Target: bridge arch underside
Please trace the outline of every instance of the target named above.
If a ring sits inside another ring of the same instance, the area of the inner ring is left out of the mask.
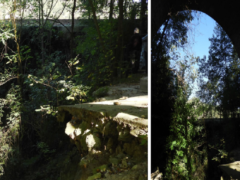
[[[175,15],[178,11],[189,10],[195,10],[200,11],[205,13],[214,19],[225,31],[228,35],[232,42],[239,56],[240,56],[240,10],[238,5],[238,1],[234,0],[228,0],[230,1],[222,0],[180,0],[182,1],[176,0],[153,0],[151,4],[151,33],[153,37],[161,26],[167,19],[170,16],[167,14]]]

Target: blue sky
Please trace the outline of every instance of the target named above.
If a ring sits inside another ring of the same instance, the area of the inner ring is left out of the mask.
[[[193,54],[194,56],[198,56],[201,58],[203,58],[205,54],[208,59],[208,53],[210,45],[209,37],[211,39],[213,35],[213,31],[216,24],[216,21],[206,14],[201,12],[200,15],[198,10],[199,21],[196,17],[189,25],[191,30],[188,31],[188,40],[189,42],[186,48],[186,49],[185,53],[182,49],[178,49],[177,52],[180,52],[181,56],[182,57],[178,60],[185,58],[183,57],[189,53],[189,54]],[[192,95],[188,98],[190,99],[195,96],[195,92],[198,88],[196,80],[194,84],[194,89]],[[199,67],[195,66],[196,70],[197,69]]]

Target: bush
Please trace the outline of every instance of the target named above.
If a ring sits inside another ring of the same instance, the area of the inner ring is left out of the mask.
[[[96,97],[103,97],[107,95],[108,95],[109,87],[107,86],[103,87],[102,87],[93,92],[93,96]]]

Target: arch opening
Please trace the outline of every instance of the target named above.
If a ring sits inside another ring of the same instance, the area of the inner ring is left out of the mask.
[[[163,160],[162,162],[167,161],[171,155],[172,157],[172,166],[176,166],[176,163],[181,162],[175,156],[177,153],[178,157],[185,157],[180,155],[181,148],[177,149],[174,143],[178,143],[177,133],[175,133],[175,140],[170,131],[173,130],[175,126],[170,123],[175,122],[172,113],[176,115],[175,111],[180,109],[175,106],[178,101],[177,99],[180,95],[178,89],[169,88],[169,85],[175,85],[180,83],[180,86],[184,86],[184,81],[178,80],[185,76],[184,75],[186,68],[190,67],[190,58],[186,59],[178,64],[182,71],[182,73],[175,73],[177,70],[170,66],[171,64],[169,60],[172,56],[177,59],[177,53],[170,55],[171,48],[175,48],[171,46],[165,46],[166,48],[161,49],[156,39],[160,41],[165,40],[163,37],[163,33],[168,28],[162,27],[162,30],[160,27],[160,32],[153,37],[152,50],[152,126],[152,141],[156,143],[155,147],[152,147],[152,171],[154,171],[158,161],[156,157]],[[221,114],[222,121],[213,120],[211,119],[205,120],[209,127],[205,127],[206,136],[211,139],[207,139],[215,144],[218,140],[222,146],[216,150],[210,148],[210,143],[204,145],[198,150],[206,152],[205,160],[203,157],[198,159],[201,165],[207,160],[209,168],[202,166],[202,170],[195,168],[195,172],[203,172],[206,178],[210,179],[216,176],[221,176],[222,172],[216,167],[221,163],[230,163],[230,156],[228,156],[222,150],[222,156],[226,159],[223,160],[215,155],[221,155],[219,152],[223,149],[223,145],[228,146],[225,150],[229,153],[236,148],[237,141],[230,140],[240,136],[236,127],[238,117],[236,113],[228,114],[225,111],[224,119]],[[239,61],[237,50],[229,34],[228,43],[225,48],[223,45],[222,49],[226,49],[231,50],[231,55],[226,56],[225,62],[220,60],[218,65],[226,65],[225,70],[223,67],[221,72],[224,72],[222,81],[225,86],[225,92],[224,92],[227,98],[225,98],[226,104],[233,102],[233,100],[228,99],[227,93],[231,89],[231,92],[238,87],[238,71],[232,72],[234,71],[230,67],[236,66],[238,70],[238,64],[236,65]],[[189,167],[192,172],[191,165],[197,162],[186,156],[185,168]],[[213,66],[207,67],[205,62],[205,69],[208,69],[208,74],[214,75],[214,71]],[[226,33],[221,37],[226,37],[227,31],[222,26],[217,26],[220,34],[221,31]],[[201,62],[203,68],[206,58],[195,58],[195,61]],[[214,56],[214,37],[212,37],[212,49],[210,46],[211,55]],[[158,151],[161,148],[165,148],[168,147],[167,153]],[[230,123],[226,121],[229,117],[236,118]],[[184,115],[187,111],[183,111],[181,116],[190,119],[192,118]],[[238,114],[239,107],[236,103],[234,109]],[[186,106],[187,102],[178,105]],[[159,109],[163,109],[160,116],[159,114]],[[227,83],[230,83],[228,87],[231,87],[227,91]],[[235,59],[235,61],[230,61],[230,57]],[[231,108],[227,104],[224,108]],[[174,30],[171,37],[174,39]],[[183,35],[180,40],[184,42]],[[156,156],[155,148],[158,152],[158,155]],[[153,124],[155,123],[163,127],[160,127]],[[206,82],[205,87],[210,86]],[[159,106],[160,102],[165,105]],[[226,134],[232,138],[227,138]],[[162,56],[159,60],[158,56]],[[203,70],[201,74],[205,74]],[[199,131],[201,135],[204,133]],[[169,141],[169,137],[173,138]],[[190,174],[186,174],[186,176],[190,176]],[[167,19],[164,24],[167,24]],[[220,49],[221,44],[218,44]],[[219,89],[224,89],[224,86]],[[227,70],[226,66],[230,68]],[[180,48],[181,43],[179,43]],[[159,132],[155,134],[154,132]],[[172,96],[172,100],[170,100]]]

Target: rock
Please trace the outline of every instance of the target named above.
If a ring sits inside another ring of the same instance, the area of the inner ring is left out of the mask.
[[[102,153],[102,151],[97,151],[99,150],[92,149],[91,154],[101,155]]]
[[[128,180],[132,179],[137,180],[143,180],[147,179],[147,156],[143,153],[147,151],[147,145],[140,145],[141,141],[147,139],[148,125],[147,116],[148,118],[148,96],[144,93],[140,92],[140,85],[126,85],[122,86],[110,86],[108,93],[113,95],[105,98],[105,102],[95,102],[72,105],[66,105],[58,107],[59,114],[58,119],[61,122],[67,122],[72,116],[72,119],[67,126],[65,131],[67,135],[71,135],[70,141],[74,142],[79,152],[77,157],[71,158],[76,161],[75,166],[67,165],[62,174],[66,174],[70,176],[64,176],[64,179],[72,179],[76,180],[83,179],[94,180],[98,179],[113,180]],[[96,91],[95,96],[101,96],[100,93],[96,95]],[[118,105],[114,105],[114,101],[118,103]],[[82,159],[79,163],[80,155]],[[147,83],[146,78],[144,83]],[[147,90],[146,86],[144,91]],[[106,177],[100,177],[104,175]],[[135,164],[136,166],[132,169]]]
[[[95,144],[97,142],[90,141],[92,140],[91,138],[87,141],[86,142],[86,140],[88,135],[92,134],[91,133],[89,129],[86,129],[82,134],[76,137],[75,143],[78,148],[79,151],[82,152],[80,151],[85,151],[85,152],[89,151],[89,148],[92,148]],[[87,142],[88,142],[89,143],[89,147],[88,148]]]
[[[99,137],[96,137],[98,136],[94,134],[90,134],[86,136],[86,144],[88,148],[88,151],[91,151],[93,147],[97,149],[100,149],[101,147],[101,141]]]
[[[83,133],[85,131],[88,129],[91,129],[91,124],[86,122],[87,121],[83,121],[79,126],[79,127]]]
[[[132,168],[132,170],[140,169],[141,168],[141,164],[136,164],[138,165],[134,165]]]
[[[115,150],[117,144],[115,143],[117,143],[117,139],[113,138],[109,138],[106,146],[106,150],[113,150],[111,151]]]
[[[105,172],[107,170],[108,166],[109,165],[104,164],[104,165],[98,167],[93,170],[93,174],[100,172]]]
[[[104,164],[105,165],[100,165],[102,166],[98,167],[101,172],[106,171],[108,167],[108,165]]]
[[[109,137],[116,136],[118,135],[117,128],[117,123],[113,121],[109,121],[109,123],[108,121],[103,129],[103,134],[105,137]]]
[[[142,169],[146,170],[147,172],[147,162],[143,162],[143,163],[136,164],[136,165],[132,167],[133,170]]]
[[[115,154],[119,154],[122,153],[122,149],[120,145],[118,145],[115,152],[117,153]]]
[[[162,180],[163,176],[162,178],[162,173],[160,173],[153,179],[156,180]]]
[[[137,128],[132,130],[131,129],[130,134],[136,137],[138,137],[140,135],[146,135],[147,133],[147,132],[139,128]]]
[[[115,157],[122,159],[125,157],[126,157],[126,155],[122,153],[120,153]]]
[[[105,175],[106,179],[107,180],[132,180],[130,179],[139,180],[145,180],[149,179],[147,177],[147,163],[142,163],[137,166],[139,167],[135,169],[125,170],[119,173],[115,174],[109,174]]]
[[[123,148],[123,152],[124,152],[129,155],[132,156],[134,151],[132,148],[131,144],[129,143],[124,143]]]
[[[145,175],[140,174],[140,177],[139,175],[138,180],[146,180],[147,178],[143,176]]]
[[[240,161],[240,148],[235,148],[237,149],[232,150],[229,154],[230,161],[234,162],[235,161]]]
[[[128,166],[128,157],[126,157],[122,159],[122,166],[123,168],[127,168]]]
[[[89,160],[86,158],[82,158],[79,164],[80,167],[82,168],[86,168],[88,166]]]
[[[140,160],[142,157],[142,160],[146,151],[147,153],[147,149],[142,146],[138,145],[136,145],[134,149],[133,156],[134,158],[135,156],[135,158]]]
[[[164,175],[160,172],[159,172],[158,168],[154,173],[151,174],[151,180],[161,180],[164,178],[162,176]]]
[[[130,156],[132,156],[136,159],[140,160],[145,157],[144,152],[148,151],[147,150],[145,146],[143,146],[139,145],[137,141],[135,140],[130,143],[124,143],[123,148],[123,152]]]
[[[121,159],[112,157],[111,157],[108,159],[110,160],[108,161],[114,165],[119,165],[121,161]]]
[[[121,130],[119,133],[118,140],[120,141],[127,142],[131,142],[134,137],[134,135],[133,137],[130,133],[130,129],[131,128],[127,127],[126,128]]]
[[[124,123],[119,122],[117,125],[117,130],[120,131],[124,128]]]
[[[66,125],[65,132],[65,134],[69,135],[73,133],[75,129],[75,127],[70,123],[72,122],[68,122]]]
[[[224,179],[226,178],[227,179],[233,178],[234,179],[240,179],[240,161],[236,161],[232,163],[219,165],[218,167],[222,170]]]

